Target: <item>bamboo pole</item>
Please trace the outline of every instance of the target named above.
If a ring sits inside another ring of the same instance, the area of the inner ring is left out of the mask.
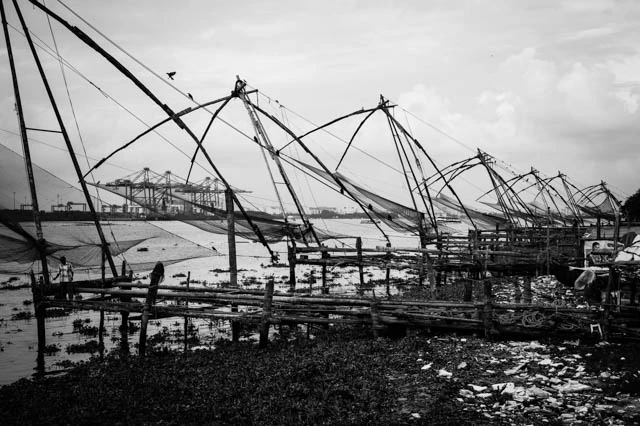
[[[267,282],[266,286],[266,290],[264,299],[263,312],[262,319],[260,327],[260,334],[259,347],[264,348],[268,345],[269,322],[272,312],[272,304],[274,288],[274,278],[272,275]]]

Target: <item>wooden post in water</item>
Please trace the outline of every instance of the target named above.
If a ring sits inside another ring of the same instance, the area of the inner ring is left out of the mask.
[[[359,276],[359,282],[358,295],[362,295],[364,291],[364,277],[362,259],[363,261],[362,248],[362,238],[357,236],[356,241],[357,257]]]
[[[263,309],[262,321],[261,322],[260,329],[259,348],[265,348],[268,343],[268,339],[269,327],[270,325],[269,320],[271,316],[272,308],[272,303],[274,288],[274,278],[272,275],[268,280],[266,285]]]
[[[322,286],[321,293],[324,294],[329,294],[329,289],[327,285],[327,267],[326,263],[322,263]],[[322,252],[322,257],[325,261],[329,258],[329,254],[326,252]]]
[[[296,250],[295,241],[291,239],[291,244],[288,248],[288,252],[289,274],[289,283],[290,287],[289,291],[292,293],[295,292],[296,282],[295,272],[296,264]]]
[[[145,356],[146,350],[147,331],[148,321],[151,309],[151,308],[155,302],[160,282],[164,277],[164,267],[161,262],[157,262],[153,270],[150,275],[150,283],[145,301],[143,307],[139,343],[139,356]]]
[[[391,296],[390,289],[390,269],[387,263],[386,271],[385,282],[386,288],[386,292],[387,296]]]
[[[225,189],[225,196],[227,215],[228,239],[229,271],[230,269],[230,287],[237,287],[237,262],[236,253],[235,230],[234,203],[233,195],[231,189]]]
[[[385,278],[386,292],[387,296],[390,296],[390,270],[389,263],[388,263],[391,259],[391,254],[389,251],[386,256],[387,263],[385,264],[386,268],[386,274]],[[387,248],[391,247],[391,244],[387,241],[386,246]]]
[[[125,336],[128,340],[128,325],[129,311],[121,311],[121,324],[120,329],[122,332],[122,337],[124,340]],[[123,260],[121,268],[122,276],[126,276],[126,262]],[[120,302],[130,302],[132,298],[124,296],[120,298]],[[128,349],[128,341],[126,346]]]
[[[37,356],[37,371],[39,374],[43,374],[45,369],[44,358],[44,350],[46,345],[45,322],[46,309],[43,303],[42,288],[38,286],[35,275],[32,270],[30,273],[32,294],[37,326],[38,349]]]
[[[189,317],[185,315],[184,320],[184,351],[186,352],[188,348],[188,331]],[[190,271],[188,271],[186,285],[186,289],[187,293],[189,291],[190,283]],[[188,308],[189,303],[188,298],[185,298],[185,308]]]

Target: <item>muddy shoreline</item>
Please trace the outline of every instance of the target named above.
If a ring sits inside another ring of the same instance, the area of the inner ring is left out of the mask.
[[[505,341],[491,342],[475,336],[419,334],[402,338],[371,338],[370,329],[318,329],[310,340],[301,330],[284,327],[267,349],[260,350],[252,339],[235,344],[220,339],[215,350],[171,351],[160,345],[146,358],[122,355],[115,351],[103,358],[96,357],[75,366],[62,376],[20,381],[0,388],[0,413],[6,424],[149,423],[178,424],[566,424],[637,424],[640,420],[640,345],[579,340],[520,342]]]

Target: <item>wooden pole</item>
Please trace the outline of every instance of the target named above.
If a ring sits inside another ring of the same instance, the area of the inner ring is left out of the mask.
[[[472,301],[473,293],[473,282],[470,277],[467,277],[464,281],[464,292],[463,301],[467,302],[471,302]]]
[[[372,302],[370,306],[370,313],[371,317],[372,329],[374,339],[377,339],[379,337],[380,323],[379,312],[378,307],[376,302]]]
[[[37,354],[37,371],[39,374],[43,374],[45,370],[44,357],[44,350],[46,345],[45,322],[46,309],[44,306],[41,288],[38,287],[35,275],[32,270],[30,274],[31,280],[31,285],[33,301],[37,325],[38,353]]]
[[[143,307],[139,343],[139,356],[145,356],[146,350],[147,331],[148,321],[151,309],[151,308],[155,302],[160,282],[164,275],[164,268],[162,262],[157,262],[152,273],[150,275],[150,283],[145,301]]]
[[[327,267],[326,263],[322,265],[322,286],[321,293],[323,294],[327,294],[329,293],[327,283]]]
[[[43,279],[46,286],[49,286],[49,273],[45,249],[45,242],[41,225],[41,221],[35,182],[32,165],[28,138],[24,115],[17,76],[8,29],[8,25],[5,14],[4,6],[4,2],[0,2],[0,11],[5,40],[13,84],[16,111],[18,116],[23,153],[29,186],[34,223],[36,228],[36,245],[42,266]],[[29,31],[25,28],[25,35],[30,40]],[[17,12],[22,20],[17,4],[14,4]]]
[[[548,207],[547,225],[546,234],[546,276],[550,275],[550,239],[551,217],[551,209],[552,208]]]
[[[485,335],[486,338],[490,338],[492,334],[493,328],[493,306],[492,283],[490,280],[485,280],[484,285],[484,298],[483,319]]]
[[[390,269],[387,265],[386,270],[385,282],[386,288],[386,292],[387,296],[391,296],[390,289]]]
[[[268,280],[266,285],[266,289],[264,298],[263,311],[262,319],[260,327],[260,332],[259,347],[264,348],[268,345],[269,321],[271,316],[272,310],[272,303],[274,288],[274,278],[272,275]]]
[[[292,238],[291,244],[288,248],[288,252],[289,274],[289,283],[290,287],[289,292],[295,292],[296,282],[295,272],[296,264],[296,247],[295,242]]]
[[[236,343],[239,341],[240,333],[240,322],[236,319],[231,319],[231,324],[232,342]],[[233,313],[237,313],[238,311],[238,304],[236,303],[232,303],[231,306],[231,312]]]
[[[359,276],[359,282],[358,295],[362,295],[364,291],[364,277],[362,261],[363,260],[362,255],[362,238],[357,236],[356,241],[357,257]]]
[[[108,244],[100,224],[98,215],[93,204],[92,199],[85,181],[63,120],[45,72],[28,29],[17,2],[14,1],[14,6],[22,27],[24,36],[28,43],[45,89],[65,143],[73,165],[87,205],[91,214],[97,232],[100,239],[102,248],[105,252],[113,276],[117,276],[117,270],[112,257],[108,249]]]
[[[104,338],[103,334],[104,322],[104,309],[100,309],[99,326],[98,334],[99,342],[100,356],[103,357],[104,355]],[[105,285],[106,277],[106,270],[105,266],[106,258],[104,251],[103,250],[101,258],[101,287],[104,288],[106,284]],[[104,297],[103,293],[100,297]]]
[[[189,317],[185,315],[184,320],[184,351],[187,351],[188,347],[188,333]],[[186,289],[187,293],[189,291],[190,283],[190,271],[188,271],[186,285]],[[189,303],[189,299],[185,297],[185,308],[188,308]]]
[[[230,287],[237,287],[237,262],[236,253],[235,230],[234,201],[232,191],[226,188],[225,192],[226,208],[227,212],[228,244],[230,279]]]
[[[519,279],[517,276],[514,282],[514,293],[515,303],[517,304],[521,303],[522,296],[522,292],[520,286]]]
[[[327,284],[327,266],[326,262],[322,264],[322,268],[321,272],[322,276],[322,288],[321,293],[324,294],[329,294],[329,288]],[[329,259],[330,256],[328,252],[322,252],[321,257],[324,260]]]
[[[532,294],[531,283],[531,279],[525,279],[523,283],[523,302],[526,304],[531,304],[532,302]]]

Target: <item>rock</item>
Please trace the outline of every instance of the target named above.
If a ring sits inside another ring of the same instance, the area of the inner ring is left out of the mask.
[[[433,363],[428,363],[430,364],[423,365],[421,369],[423,370],[427,370],[431,368],[432,364]]]
[[[463,362],[460,363],[457,367],[457,369],[463,369],[467,367],[467,363],[463,361]]]

